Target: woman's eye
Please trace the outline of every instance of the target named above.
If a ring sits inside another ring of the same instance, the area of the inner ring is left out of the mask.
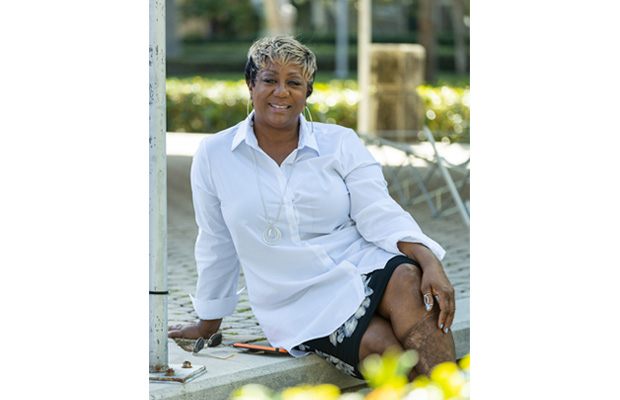
[[[300,82],[296,81],[290,81],[289,84],[296,86],[300,86],[301,84]]]

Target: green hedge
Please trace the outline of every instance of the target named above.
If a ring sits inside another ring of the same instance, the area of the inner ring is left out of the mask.
[[[463,141],[469,142],[470,118],[470,102],[469,87],[463,88],[457,88],[445,86],[437,87],[425,86],[421,86],[416,89],[418,93],[423,100],[425,109],[425,123],[436,135],[438,140]]]
[[[213,133],[235,125],[247,116],[247,103],[249,96],[244,80],[230,81],[212,80],[197,76],[188,78],[170,78],[166,81],[167,119],[167,131],[174,132]],[[437,135],[437,140],[469,141],[469,87],[464,88],[420,86],[417,90],[425,105],[426,125]],[[355,129],[357,122],[357,105],[359,101],[359,93],[356,80],[334,80],[327,83],[315,83],[313,94],[309,97],[307,102],[314,121],[338,124]]]

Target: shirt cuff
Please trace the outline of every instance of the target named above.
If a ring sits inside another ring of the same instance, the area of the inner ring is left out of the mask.
[[[405,232],[398,232],[391,235],[385,240],[385,249],[396,254],[402,254],[398,248],[397,243],[402,241],[403,242],[419,243],[430,249],[437,258],[441,261],[445,255],[445,250],[436,242],[423,234],[416,234],[409,231]]]
[[[236,295],[219,299],[207,300],[202,300],[196,299],[190,294],[191,299],[195,310],[199,318],[205,320],[221,319],[226,316],[233,314],[239,299],[240,295]]]

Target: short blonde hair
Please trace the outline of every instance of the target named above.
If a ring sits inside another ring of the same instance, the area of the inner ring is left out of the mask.
[[[294,65],[301,67],[302,74],[308,85],[307,97],[313,92],[313,84],[317,69],[316,58],[311,50],[291,36],[285,35],[277,35],[260,39],[253,44],[248,52],[248,58],[245,69],[245,74],[246,82],[250,82],[254,87],[257,73],[266,68],[269,64]]]

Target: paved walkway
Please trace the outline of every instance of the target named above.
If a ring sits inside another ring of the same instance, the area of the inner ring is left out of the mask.
[[[340,373],[314,355],[297,359],[287,356],[250,354],[230,347],[235,342],[254,342],[266,345],[265,336],[252,314],[245,290],[234,314],[224,319],[221,328],[223,335],[223,345],[216,348],[206,348],[197,355],[192,355],[193,341],[169,339],[169,364],[174,365],[189,361],[194,365],[206,365],[207,372],[189,383],[182,384],[150,383],[150,399],[186,399],[197,398],[227,399],[231,390],[250,382],[266,384],[277,390],[283,387],[305,383],[334,383],[343,388],[358,388],[365,383]],[[167,142],[168,168],[168,279],[170,293],[168,319],[169,325],[191,323],[197,319],[188,294],[194,294],[197,275],[193,255],[193,251],[197,230],[194,218],[189,179],[191,158],[199,141],[205,135],[169,133]],[[409,209],[425,232],[443,246],[448,253],[442,262],[456,291],[457,313],[453,331],[457,345],[457,356],[461,357],[469,352],[469,231],[456,213],[434,220],[425,204],[421,203]],[[239,287],[246,286],[242,275]]]

